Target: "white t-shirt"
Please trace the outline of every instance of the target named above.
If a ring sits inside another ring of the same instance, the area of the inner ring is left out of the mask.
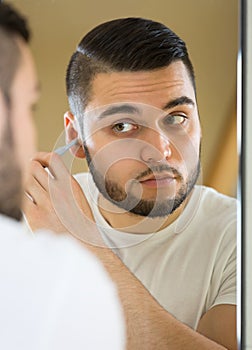
[[[180,217],[169,226],[154,234],[134,234],[113,230],[101,215],[97,205],[98,191],[91,178],[91,174],[83,173],[75,176],[84,191],[92,209],[96,221],[104,237],[110,245],[118,248],[114,250],[126,265],[138,278],[164,308],[181,321],[195,329],[202,315],[213,306],[220,304],[236,304],[236,200],[221,194],[212,189],[201,186],[196,186],[188,203]]]
[[[115,286],[106,273],[97,259],[72,237],[64,234],[58,235],[48,232],[39,232],[35,235],[25,232],[23,225],[0,214],[0,334],[0,349],[9,350],[61,350],[124,349],[125,343],[125,333],[123,315]]]

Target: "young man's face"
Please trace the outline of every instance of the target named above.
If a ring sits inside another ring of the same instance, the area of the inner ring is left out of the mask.
[[[0,202],[1,211],[10,216],[19,219],[21,214],[20,209],[23,191],[23,186],[28,174],[28,167],[29,161],[35,152],[35,136],[34,123],[32,117],[32,108],[38,97],[37,84],[37,79],[31,54],[27,45],[22,41],[17,39],[21,55],[19,64],[10,88],[9,94],[10,100],[10,105],[8,106],[2,95],[0,97],[0,110],[1,114],[0,137],[0,151],[1,155],[0,174],[1,187]],[[5,203],[9,203],[7,207]]]
[[[199,173],[199,154],[201,133],[195,93],[187,71],[182,61],[177,61],[167,67],[151,71],[102,73],[97,75],[93,81],[91,100],[87,107],[84,119],[84,145],[89,167],[98,188],[105,197],[120,207],[137,215],[153,217],[165,216],[174,211],[185,199],[195,183]]]

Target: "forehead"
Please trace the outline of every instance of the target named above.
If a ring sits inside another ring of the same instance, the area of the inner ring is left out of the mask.
[[[115,103],[127,102],[131,102],[147,104],[157,108],[161,108],[168,103],[171,98],[182,96],[187,96],[193,100],[196,103],[195,95],[193,86],[187,70],[182,61],[177,61],[164,68],[149,71],[129,72],[121,72],[101,73],[97,74],[93,81],[90,102],[88,103],[87,110]]]
[[[32,98],[36,98],[39,92],[38,83],[35,65],[33,59],[31,52],[27,44],[21,39],[17,39],[18,46],[20,51],[20,61],[14,78],[12,83],[11,92],[14,96],[16,95],[20,97],[30,96]]]

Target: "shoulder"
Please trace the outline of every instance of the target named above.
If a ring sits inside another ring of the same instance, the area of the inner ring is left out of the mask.
[[[226,252],[230,254],[235,252],[237,241],[237,200],[233,198],[220,193],[211,187],[200,186],[195,189],[197,190],[200,198],[195,217],[195,225],[199,231],[199,235],[203,237],[209,246],[211,245],[222,254]]]
[[[69,235],[42,231],[29,235],[24,230],[23,225],[12,220],[0,217],[0,275],[2,283],[0,308],[5,307],[6,311],[0,315],[0,325],[4,317],[11,323],[10,329],[17,331],[21,329],[19,333],[32,343],[25,328],[28,324],[34,335],[34,341],[36,346],[36,334],[39,338],[41,326],[46,327],[42,320],[52,317],[55,344],[61,344],[60,348],[69,348],[71,343],[76,345],[75,349],[86,348],[97,343],[102,347],[101,341],[120,344],[124,336],[123,317],[116,289],[100,262],[79,242]],[[94,338],[94,334],[97,329],[101,330],[103,326],[104,333],[100,340]],[[111,322],[117,324],[116,331],[109,330]],[[79,337],[84,326],[87,331],[85,336]],[[44,334],[45,338],[50,335],[49,327]],[[115,336],[113,342],[107,338],[112,336],[112,332]],[[76,320],[73,327],[72,319]],[[67,317],[61,317],[64,313]],[[23,317],[28,319],[24,322]]]
[[[204,186],[195,186],[195,189],[199,194],[200,192],[202,204],[206,204],[207,206],[212,205],[210,206],[214,208],[216,204],[220,205],[224,208],[231,208],[236,209],[237,203],[237,199],[223,194],[210,187]]]
[[[184,211],[179,219],[177,220],[175,228],[176,232],[187,232],[189,236],[197,236],[200,241],[204,240],[205,244],[210,244],[219,245],[221,242],[228,241],[230,245],[234,246],[236,243],[237,217],[237,200],[222,194],[211,188],[203,186],[195,186],[191,197]]]
[[[71,283],[84,287],[77,276],[80,275],[94,287],[97,282],[105,288],[115,288],[102,265],[94,255],[86,249],[84,245],[69,234],[57,234],[43,230],[39,230],[34,234],[26,231],[24,225],[6,217],[0,216],[0,270],[1,274],[8,270],[14,274],[19,272],[24,276],[34,275],[35,271],[40,271],[40,281],[42,279],[53,282],[57,275],[57,279],[64,278],[72,281]]]
[[[235,198],[227,196],[219,192],[212,188],[204,186],[196,186],[194,195],[193,195],[195,203],[197,208],[198,214],[209,220],[213,219],[217,222],[219,218],[224,222],[236,221],[237,215],[237,201]]]

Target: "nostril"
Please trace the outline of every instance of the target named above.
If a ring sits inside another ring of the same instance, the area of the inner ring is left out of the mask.
[[[144,147],[141,152],[141,158],[144,162],[149,163],[156,163],[164,161],[171,157],[171,151],[170,147],[166,147],[164,150],[160,150],[154,147],[154,146],[149,145],[145,147]]]

